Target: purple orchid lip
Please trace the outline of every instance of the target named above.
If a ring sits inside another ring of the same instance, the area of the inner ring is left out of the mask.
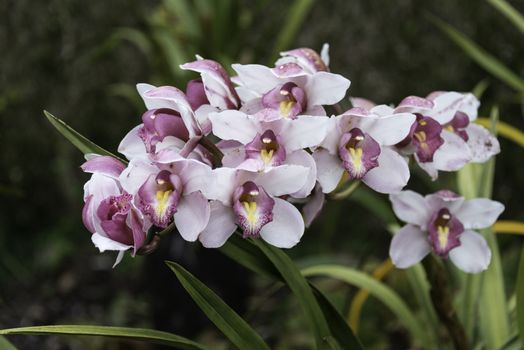
[[[133,232],[126,222],[127,217],[130,213],[131,209],[131,205],[132,195],[124,192],[123,194],[116,196],[111,196],[101,201],[97,209],[96,213],[100,220],[100,225],[109,238],[122,244],[133,245],[134,241],[133,236]]]
[[[236,219],[235,223],[242,229],[244,237],[258,237],[262,227],[273,220],[273,209],[275,202],[262,187],[257,186],[254,182],[249,181],[235,189],[233,196],[233,209]]]
[[[464,141],[468,142],[469,136],[465,130],[470,123],[469,117],[464,113],[459,111],[455,113],[455,114],[452,120],[444,126],[444,130],[445,129],[456,134],[461,137]]]
[[[150,217],[153,224],[161,228],[166,228],[172,220],[174,214],[177,210],[177,206],[182,192],[182,181],[177,175],[173,174],[166,170],[162,170],[156,175],[151,175],[141,187],[138,191],[139,209],[146,215]]]
[[[273,130],[267,130],[261,135],[257,134],[253,140],[245,146],[246,159],[259,159],[263,161],[265,165],[272,166],[277,166],[282,164],[286,158],[286,152],[280,141],[280,138],[274,134]]]
[[[433,161],[433,157],[435,152],[444,142],[443,138],[441,137],[442,127],[437,121],[429,117],[427,117],[417,114],[417,119],[411,128],[410,135],[398,145],[402,146],[411,143],[415,146],[417,155],[420,162],[424,163]]]
[[[138,135],[143,141],[146,147],[147,153],[154,153],[156,144],[168,136],[173,136],[187,142],[189,138],[189,133],[179,113],[173,110],[165,108],[157,109],[147,111],[143,114],[142,119],[144,126],[138,130]]]
[[[205,87],[202,79],[196,79],[190,80],[187,84],[186,89],[186,93],[187,99],[190,105],[193,110],[197,110],[201,106],[205,104],[209,104],[209,101],[205,92]]]
[[[368,134],[363,132],[358,128],[353,128],[348,132],[343,134],[340,140],[338,153],[345,169],[349,174],[351,179],[360,179],[364,177],[368,171],[378,166],[378,158],[381,152],[380,145]]]
[[[298,115],[306,109],[307,102],[304,90],[291,81],[274,88],[262,96],[262,105],[267,108],[278,110],[282,117],[295,119],[297,115]]]
[[[429,233],[428,238],[436,254],[446,258],[450,250],[460,245],[460,241],[459,238],[461,233],[464,232],[464,225],[454,216],[450,212],[447,208],[442,208],[433,214],[429,222],[428,229]]]

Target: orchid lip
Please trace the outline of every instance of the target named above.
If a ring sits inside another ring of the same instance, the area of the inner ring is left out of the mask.
[[[353,128],[348,132],[343,134],[340,140],[338,153],[345,169],[349,174],[351,179],[360,179],[364,177],[368,171],[378,166],[378,158],[381,152],[380,145],[368,134],[363,132],[358,128]]]
[[[306,96],[304,90],[292,82],[287,82],[287,83],[277,86],[262,96],[262,105],[266,108],[277,110],[282,117],[287,118],[295,119],[299,114],[305,110],[306,106]]]
[[[235,190],[233,196],[233,209],[236,219],[235,223],[242,229],[244,237],[258,237],[262,227],[273,220],[273,209],[275,202],[262,187],[257,186],[253,181],[246,182]]]
[[[417,114],[417,119],[412,127],[412,142],[416,149],[416,153],[419,161],[423,163],[428,162],[432,162],[435,151],[445,142],[441,136],[442,126],[437,121],[429,117],[425,117]]]
[[[430,220],[428,227],[429,234],[428,237],[435,253],[440,256],[446,257],[451,249],[452,249],[461,245],[459,238],[464,230],[463,224],[453,215],[450,212],[447,208],[442,208],[433,214]]]
[[[261,135],[257,134],[251,142],[245,146],[246,154],[246,159],[259,159],[263,161],[265,166],[277,166],[282,164],[286,157],[286,153],[285,149],[280,141],[280,139],[273,131],[268,129]]]
[[[132,231],[126,222],[127,217],[131,210],[131,205],[132,195],[124,192],[123,194],[116,196],[111,196],[101,201],[97,209],[96,213],[100,220],[100,225],[109,238],[120,243],[130,245],[134,243],[133,235]]]
[[[460,137],[467,142],[469,138],[469,136],[466,129],[470,123],[469,117],[464,113],[459,111],[455,113],[455,114],[452,120],[444,126],[444,130],[445,129],[456,134]]]
[[[172,219],[174,214],[177,210],[177,206],[182,192],[182,184],[181,180],[177,175],[173,174],[166,170],[161,170],[156,176],[151,175],[141,187],[138,192],[139,202],[139,206],[143,213],[151,218],[154,225],[163,228],[167,227]]]

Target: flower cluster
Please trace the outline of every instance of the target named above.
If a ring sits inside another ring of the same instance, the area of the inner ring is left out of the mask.
[[[220,247],[237,230],[245,237],[260,238],[277,247],[290,248],[299,242],[306,228],[321,210],[326,195],[352,181],[361,181],[375,191],[388,194],[398,193],[407,185],[410,175],[408,164],[411,158],[435,180],[439,171],[456,171],[469,162],[484,162],[499,151],[498,142],[485,128],[471,122],[477,117],[478,100],[470,93],[436,92],[424,97],[408,96],[396,106],[378,105],[361,98],[350,98],[353,107],[343,113],[339,104],[345,97],[351,81],[330,71],[328,49],[326,45],[320,54],[306,47],[284,52],[272,68],[256,64],[232,64],[236,75],[231,77],[218,62],[198,57],[196,61],[181,65],[182,69],[200,73],[200,78],[189,82],[184,91],[175,87],[138,84],[137,89],[147,109],[142,116],[142,123],[130,131],[120,143],[119,150],[130,162],[125,164],[109,156],[89,155],[82,168],[93,175],[85,186],[83,220],[99,250],[119,250],[118,262],[129,248],[135,253],[147,244],[148,232],[157,232],[173,225],[186,241],[200,241],[204,247]],[[450,228],[449,242],[441,247],[430,231],[430,241],[437,254],[454,256],[459,234]],[[422,230],[432,228],[425,221]]]

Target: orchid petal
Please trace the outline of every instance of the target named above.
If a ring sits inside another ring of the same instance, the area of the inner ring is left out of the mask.
[[[262,227],[260,234],[261,238],[272,245],[281,248],[291,248],[299,242],[304,232],[304,222],[300,213],[293,205],[286,201],[279,198],[274,198],[275,202],[273,210],[273,220]]]
[[[302,189],[307,179],[308,174],[310,170],[309,168],[299,165],[284,164],[279,166],[271,168],[271,169],[263,173],[250,175],[254,178],[254,182],[258,185],[262,186],[271,196],[280,196],[294,193]]]
[[[410,190],[406,190],[389,196],[390,202],[391,200],[393,210],[396,216],[401,220],[409,224],[417,225],[424,229],[430,217],[430,210],[424,198],[419,194]]]
[[[291,194],[294,198],[304,198],[308,196],[311,192],[315,185],[317,176],[316,164],[314,159],[309,153],[304,150],[298,150],[286,156],[286,164],[300,165],[305,167],[310,170],[308,172],[307,178],[303,186],[300,190],[296,192]]]
[[[500,153],[500,145],[496,137],[490,133],[487,129],[479,125],[475,124],[470,124],[465,130],[469,138],[467,142],[472,154],[472,162],[479,163],[485,162],[489,159],[494,155]]]
[[[235,217],[232,208],[224,205],[218,201],[212,201],[210,204],[210,216],[208,225],[201,233],[199,236],[199,240],[205,248],[217,248],[223,245],[227,240],[235,231],[237,227],[235,224]]]
[[[471,160],[471,152],[465,141],[459,136],[449,131],[443,130],[441,135],[444,140],[444,142],[435,152],[433,156],[433,163],[436,169],[444,171],[455,171],[460,169]]]
[[[491,252],[484,237],[476,232],[467,230],[460,235],[459,239],[461,244],[449,252],[449,258],[458,268],[467,273],[478,273],[487,269],[491,260]]]
[[[119,178],[122,188],[127,192],[131,194],[137,193],[138,189],[143,185],[150,175],[155,174],[159,172],[159,168],[155,166],[153,162],[145,158],[134,158],[128,165],[126,169],[121,173]]]
[[[273,74],[271,68],[262,65],[254,64],[240,65],[242,64],[233,64],[232,67],[238,74],[238,78],[242,83],[243,87],[247,88],[258,94],[260,96],[273,88],[280,83],[280,79]]]
[[[124,251],[133,248],[133,246],[120,243],[116,241],[114,241],[107,237],[98,233],[94,233],[91,237],[91,239],[93,243],[99,250],[101,252],[108,251],[106,250],[113,251]]]
[[[410,129],[416,118],[414,114],[408,113],[399,113],[377,118],[371,117],[364,117],[358,118],[358,127],[375,139],[379,144],[389,146],[395,145],[403,140],[408,136]]]
[[[291,152],[301,149],[318,146],[326,137],[330,121],[330,119],[325,117],[309,116],[301,116],[294,120],[281,120],[286,123],[280,134],[282,137],[285,144],[286,151]]]
[[[351,83],[349,80],[340,75],[326,72],[317,72],[308,79],[305,88],[307,95],[309,105],[331,105],[336,103],[343,99]]]
[[[421,229],[413,225],[409,224],[401,228],[393,237],[389,252],[390,257],[397,268],[407,268],[419,262],[431,251],[431,247],[428,241],[427,236]]]
[[[118,152],[124,155],[126,158],[130,160],[138,156],[142,156],[146,154],[146,148],[143,140],[139,137],[138,132],[143,126],[143,124],[140,124],[127,133],[120,143],[118,147]]]
[[[233,140],[241,142],[242,144],[246,144],[253,140],[257,133],[257,131],[252,120],[244,113],[234,110],[229,110],[218,113],[213,113],[208,116],[212,124],[213,134],[218,137],[224,140]]]
[[[314,189],[312,194],[309,198],[308,202],[305,204],[302,210],[303,215],[306,228],[309,227],[318,216],[323,208],[325,201],[325,196],[319,184],[317,184]]]
[[[392,149],[386,147],[382,147],[378,160],[378,166],[368,171],[362,179],[363,182],[374,190],[381,193],[395,193],[400,191],[407,185],[410,175],[408,164],[404,158]]]
[[[343,174],[344,169],[339,158],[335,155],[330,154],[327,150],[321,149],[317,150],[313,153],[313,157],[316,163],[317,171],[317,179],[321,186],[324,193],[329,193],[333,191],[337,186]]]
[[[466,229],[481,229],[493,225],[499,216],[504,210],[505,208],[503,204],[486,198],[475,198],[477,199],[466,200],[454,213],[463,224]]]
[[[178,204],[176,213],[174,215],[174,222],[180,234],[184,240],[192,242],[196,240],[201,232],[205,229],[208,224],[210,216],[210,206],[207,199],[203,196],[201,192],[193,192],[188,195],[183,196],[180,200]]]
[[[93,173],[99,173],[107,176],[113,178],[118,178],[120,174],[125,168],[124,164],[118,160],[110,156],[97,156],[91,158],[82,165],[81,167],[84,172]]]

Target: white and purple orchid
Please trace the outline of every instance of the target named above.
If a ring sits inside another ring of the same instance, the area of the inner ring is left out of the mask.
[[[124,164],[112,157],[92,155],[81,167],[84,171],[92,174],[91,179],[84,185],[84,206],[82,214],[83,223],[92,234],[92,240],[96,247],[102,252],[107,250],[119,252],[115,265],[120,262],[125,251],[132,249],[134,255],[146,241],[146,233],[151,225],[149,221],[134,204],[132,194],[125,190],[118,179],[125,168]]]
[[[357,107],[353,108],[342,115],[331,118],[331,128],[326,139],[322,143],[320,148],[316,149],[313,154],[317,167],[317,177],[324,193],[332,192],[340,182],[345,174],[349,180],[360,180],[376,191],[383,193],[392,193],[400,191],[407,183],[410,175],[407,161],[391,147],[405,138],[408,134],[411,126],[415,119],[415,115],[408,113],[394,113],[393,109],[384,105],[373,107],[370,111]]]
[[[432,251],[437,255],[443,258],[448,258],[460,269],[469,273],[477,273],[486,270],[491,260],[491,252],[483,236],[472,230],[490,227],[503,211],[504,207],[501,203],[491,200],[482,198],[467,200],[450,191],[445,190],[423,197],[414,191],[404,191],[390,196],[394,211],[398,218],[407,223],[394,235],[390,248],[390,256],[394,264],[399,268],[407,268],[419,262]]]

